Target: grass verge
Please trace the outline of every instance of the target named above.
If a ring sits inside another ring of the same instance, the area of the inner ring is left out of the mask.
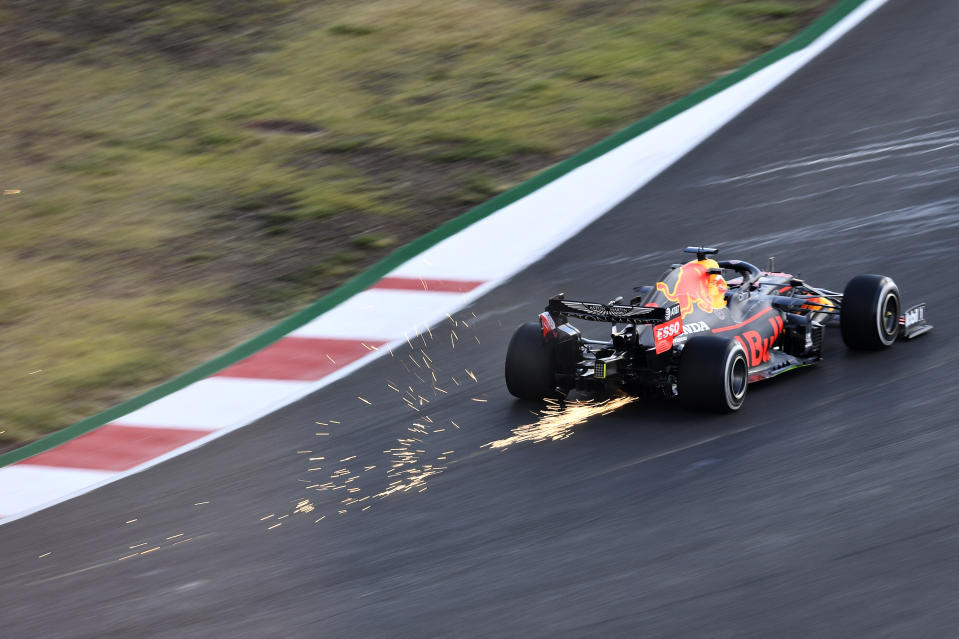
[[[830,3],[824,0],[692,0],[517,2],[379,0],[252,4],[220,23],[210,17],[216,0],[188,4],[211,10],[157,15],[148,3],[127,0],[107,33],[77,26],[84,13],[32,13],[19,1],[0,2],[6,48],[0,67],[6,98],[0,106],[0,188],[0,264],[6,276],[0,284],[0,380],[0,436],[14,443],[29,441],[120,401],[209,358],[315,299],[394,249],[597,140],[727,72],[789,37]],[[180,44],[169,20],[190,39]]]

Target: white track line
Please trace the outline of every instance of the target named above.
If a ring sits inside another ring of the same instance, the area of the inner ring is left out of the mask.
[[[487,282],[466,294],[376,289],[360,293],[291,334],[323,338],[378,339],[399,347],[407,335],[452,314],[535,261],[584,228],[677,161],[884,4],[887,0],[867,0],[808,46],[760,70],[731,87],[578,168],[431,247],[387,275],[395,277],[476,280]],[[216,377],[202,380],[116,420],[118,424],[172,428],[217,429],[208,435],[123,472],[104,473],[57,468],[41,471],[20,463],[0,470],[0,513],[6,513],[5,523],[146,469],[246,425],[349,374],[390,350],[383,347],[313,383]],[[49,480],[36,477],[39,472],[50,472]]]

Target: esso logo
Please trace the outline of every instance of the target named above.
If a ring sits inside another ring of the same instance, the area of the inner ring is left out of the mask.
[[[663,353],[672,347],[673,339],[677,336],[683,334],[683,324],[681,315],[667,322],[660,324],[654,326],[655,349],[657,354]]]
[[[665,324],[656,326],[656,339],[659,340],[667,339],[670,337],[674,337],[682,332],[681,324],[677,322],[672,322]]]

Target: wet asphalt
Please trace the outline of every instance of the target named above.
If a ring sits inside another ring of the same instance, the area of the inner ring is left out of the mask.
[[[130,478],[0,528],[0,635],[28,637],[135,637],[710,636],[952,636],[959,621],[959,408],[956,263],[959,252],[959,2],[894,0],[703,145],[564,246],[412,344],[256,424]],[[751,388],[742,412],[718,417],[687,413],[669,402],[634,402],[570,428],[564,440],[484,447],[537,420],[537,407],[512,400],[501,378],[506,345],[514,327],[537,314],[551,293],[604,301],[655,280],[689,243],[721,246],[722,255],[798,273],[810,283],[839,290],[856,273],[885,273],[897,280],[906,304],[926,300],[934,332],[881,353],[850,353],[832,329],[822,364]]]

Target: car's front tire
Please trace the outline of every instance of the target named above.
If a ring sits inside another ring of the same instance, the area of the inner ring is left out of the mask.
[[[843,340],[847,347],[857,350],[876,350],[889,347],[895,342],[899,332],[899,318],[901,311],[901,303],[898,287],[892,279],[886,276],[869,274],[856,276],[845,286],[840,313],[840,329]]]
[[[679,361],[678,392],[681,403],[689,409],[712,412],[727,413],[738,410],[743,404],[748,386],[748,363],[745,351],[737,341],[715,335],[703,335],[690,338],[682,350]]]
[[[555,345],[544,340],[539,322],[529,322],[519,326],[509,343],[505,365],[505,375],[507,388],[511,394],[518,398],[528,400],[537,400],[557,395],[555,380]]]

